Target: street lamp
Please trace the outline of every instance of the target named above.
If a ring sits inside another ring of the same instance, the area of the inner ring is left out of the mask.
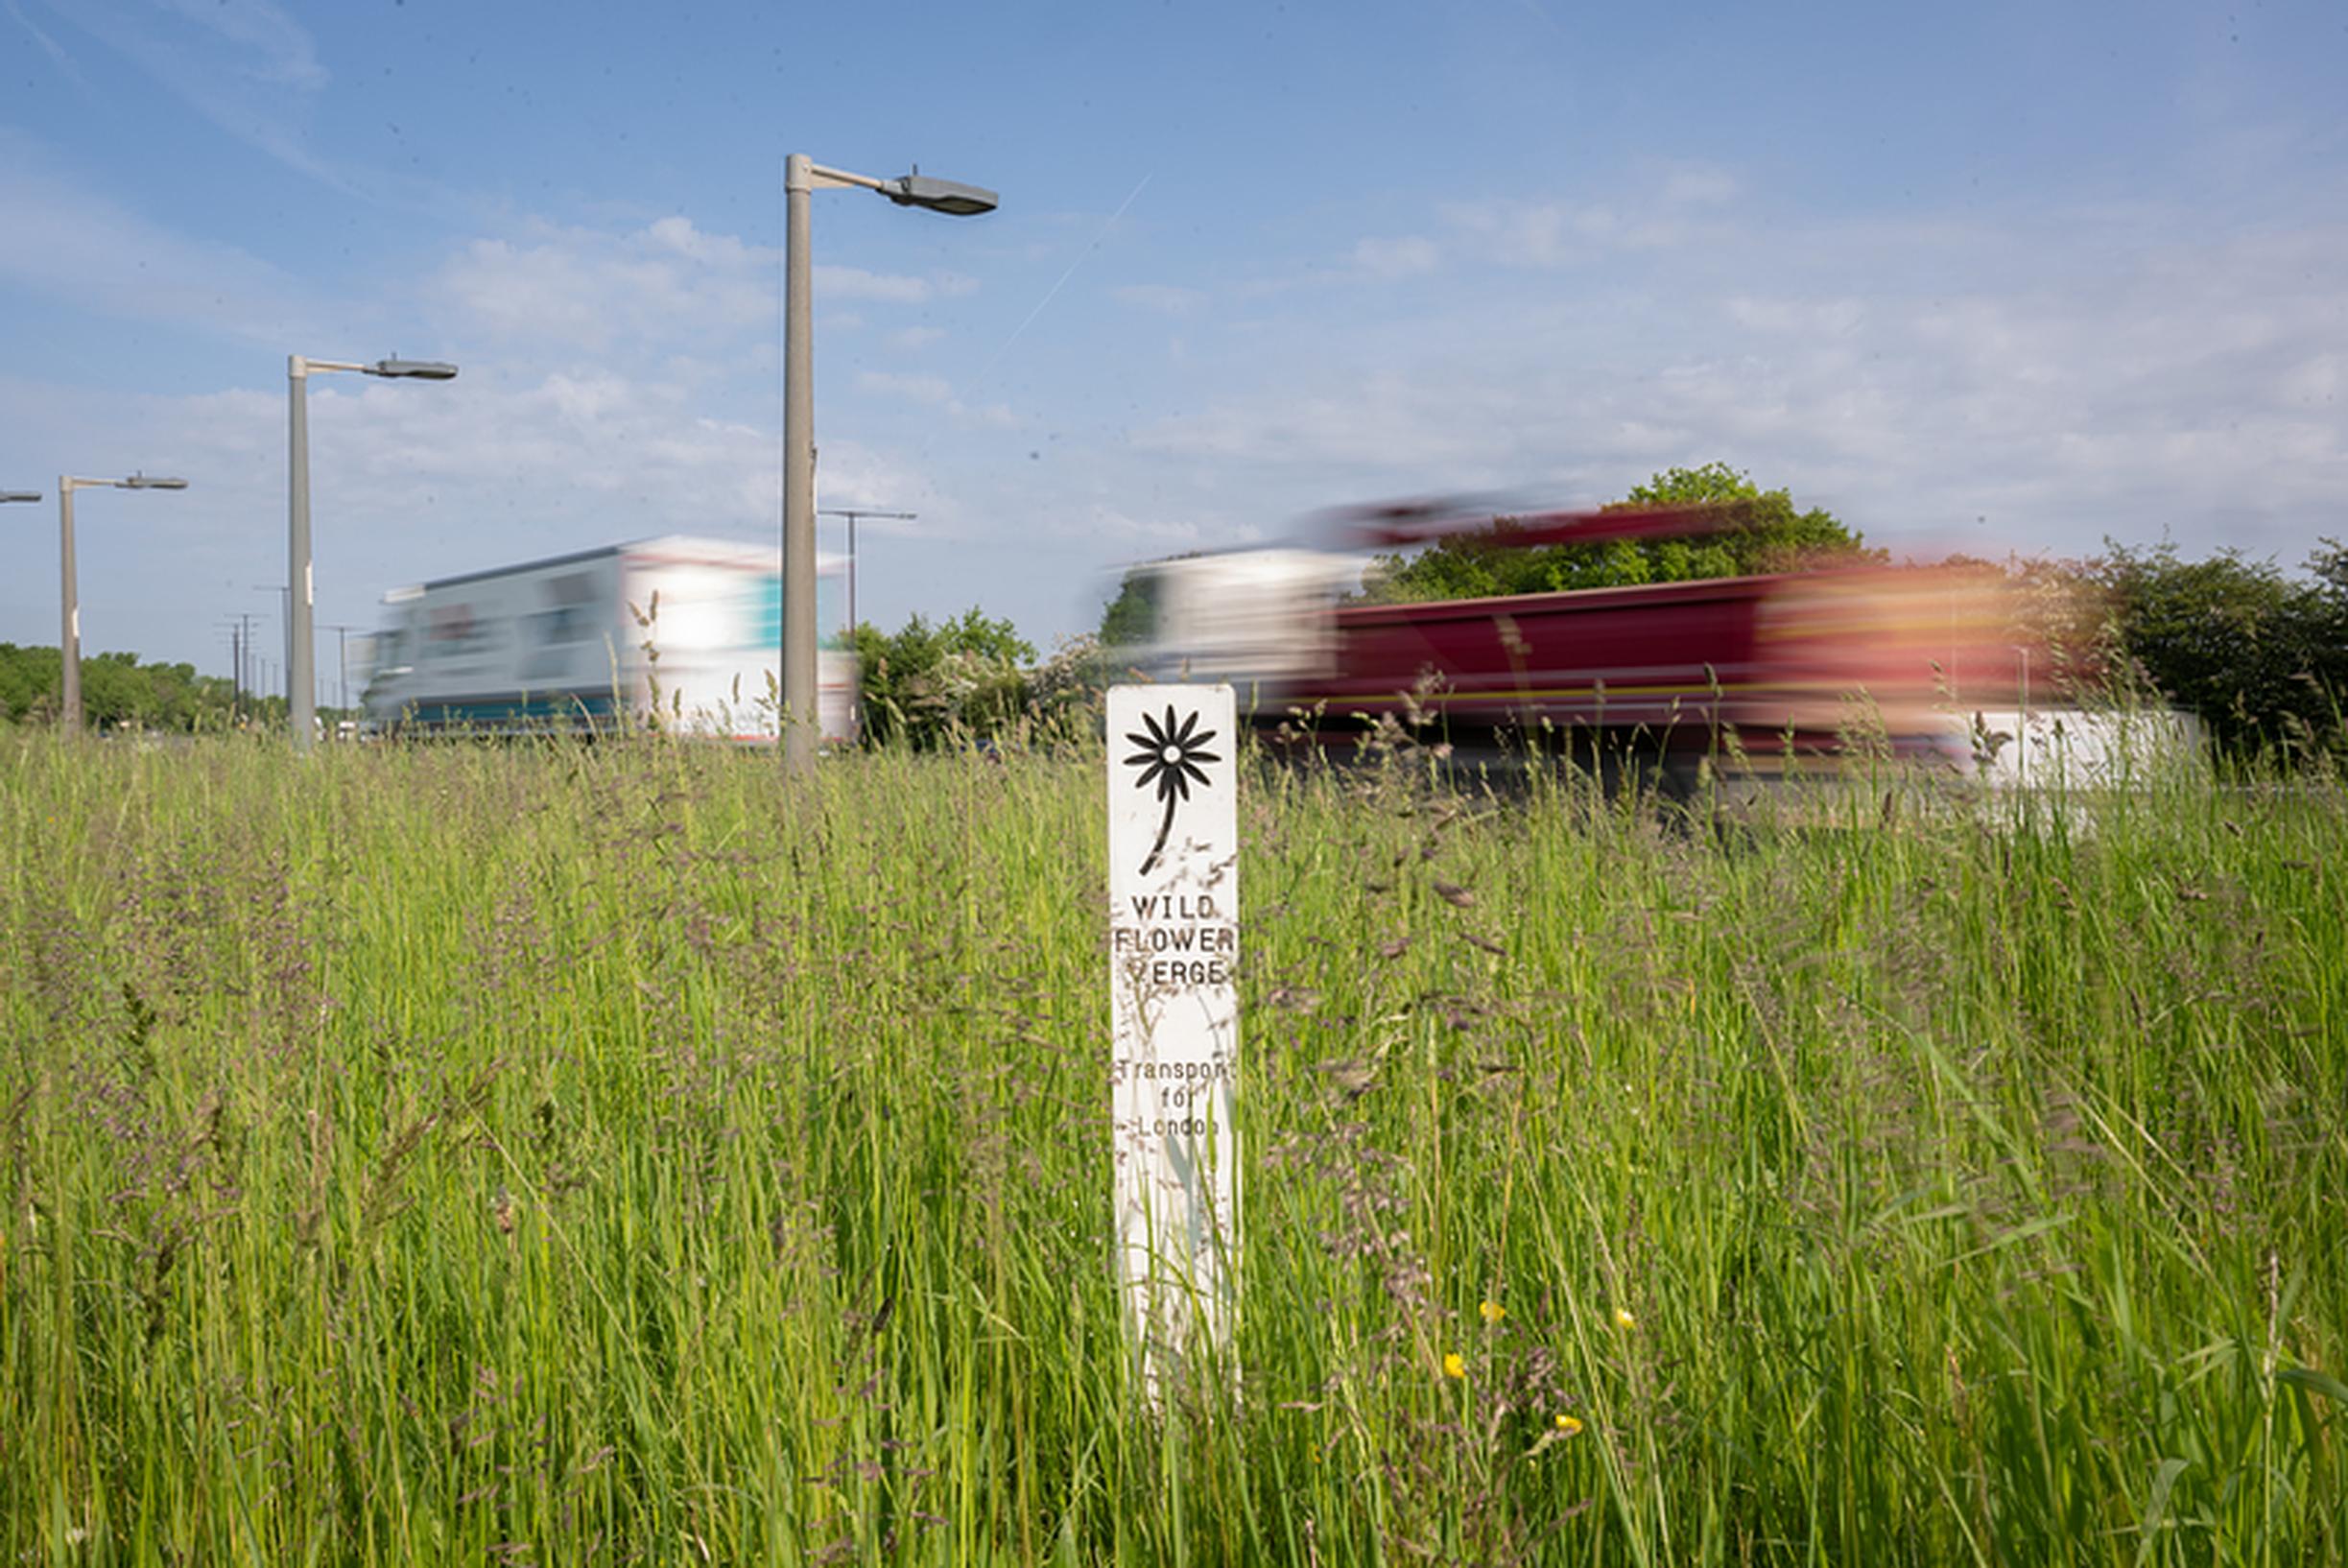
[[[314,583],[311,555],[306,387],[310,372],[356,372],[386,378],[446,381],[458,376],[455,364],[390,358],[368,364],[319,360],[289,355],[289,560],[288,671],[289,726],[294,748],[298,752],[310,749],[316,720],[313,634]]]
[[[60,646],[62,689],[60,718],[66,734],[78,734],[82,724],[78,600],[74,526],[73,492],[79,488],[103,487],[182,490],[188,487],[185,479],[134,474],[125,479],[99,479],[60,476],[59,481],[60,519],[61,630]]]
[[[857,575],[856,557],[856,524],[860,518],[866,517],[899,520],[913,520],[918,514],[909,511],[879,511],[865,509],[818,509],[818,514],[846,518],[848,550],[847,618],[848,632],[852,641],[857,625],[856,605]]]
[[[995,210],[999,200],[993,191],[913,174],[888,181],[818,165],[794,153],[785,159],[786,228],[782,672],[781,755],[786,775],[800,775],[812,771],[820,730],[818,707],[814,468],[811,265],[809,245],[810,195],[814,189],[859,187],[879,193],[893,202],[957,216],[974,216]]]

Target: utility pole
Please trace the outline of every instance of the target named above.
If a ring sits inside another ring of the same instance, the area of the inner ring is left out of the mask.
[[[238,685],[240,698],[245,695],[257,695],[257,650],[253,637],[253,617],[249,611],[239,616],[245,628],[238,675]]]
[[[216,629],[227,641],[233,669],[238,647],[238,630],[233,620],[220,624]]]
[[[364,629],[351,624],[320,623],[321,629],[337,630],[338,636],[338,674],[340,700],[338,706],[347,716],[350,706],[350,695],[348,690],[346,639],[348,630]]]
[[[255,656],[251,624],[257,618],[252,611],[237,612],[235,666],[233,674],[233,693],[232,709],[235,718],[241,721],[244,715],[243,698],[251,686],[250,666]]]
[[[283,668],[290,672],[293,663],[292,593],[290,586],[285,584],[252,584],[255,591],[275,591],[281,595],[281,613],[284,619],[285,634],[280,663]],[[288,694],[290,707],[290,686]]]

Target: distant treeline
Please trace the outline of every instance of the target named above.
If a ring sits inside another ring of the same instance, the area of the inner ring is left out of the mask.
[[[227,727],[235,722],[240,710],[231,681],[224,677],[200,675],[189,663],[144,662],[130,653],[102,653],[82,657],[81,679],[84,723],[94,728],[134,727],[182,732]],[[0,641],[0,722],[47,723],[56,720],[61,697],[61,660],[58,647],[24,647]],[[263,700],[247,693],[241,710],[246,717],[284,716],[283,699]]]

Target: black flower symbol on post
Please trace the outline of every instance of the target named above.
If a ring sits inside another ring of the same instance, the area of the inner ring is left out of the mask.
[[[1142,749],[1125,759],[1126,766],[1140,769],[1134,787],[1146,789],[1154,784],[1166,810],[1152,849],[1141,867],[1141,874],[1147,875],[1157,863],[1169,836],[1178,803],[1188,799],[1192,780],[1206,787],[1209,777],[1198,764],[1221,762],[1220,756],[1202,749],[1205,743],[1215,738],[1215,730],[1196,731],[1201,715],[1194,710],[1178,726],[1174,708],[1170,703],[1165,711],[1163,727],[1148,714],[1141,716],[1146,733],[1128,733],[1127,740]]]

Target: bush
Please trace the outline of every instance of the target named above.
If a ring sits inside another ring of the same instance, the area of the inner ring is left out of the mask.
[[[2307,579],[2289,576],[2272,562],[2254,560],[2230,548],[2199,561],[2183,560],[2171,544],[2138,552],[2113,544],[2107,557],[2083,568],[2084,579],[2107,594],[2115,645],[2167,699],[2200,718],[2221,748],[2240,756],[2267,750],[2297,757],[2338,752],[2348,741],[2341,725],[2340,699],[2348,678],[2348,551],[2329,538],[2307,561]]]
[[[1009,620],[988,618],[975,606],[959,618],[935,625],[916,612],[893,636],[863,623],[854,631],[864,706],[864,732],[868,745],[906,745],[920,748],[989,741],[1026,712],[1028,703],[1026,666],[1035,659],[1035,649],[1019,636]]]

